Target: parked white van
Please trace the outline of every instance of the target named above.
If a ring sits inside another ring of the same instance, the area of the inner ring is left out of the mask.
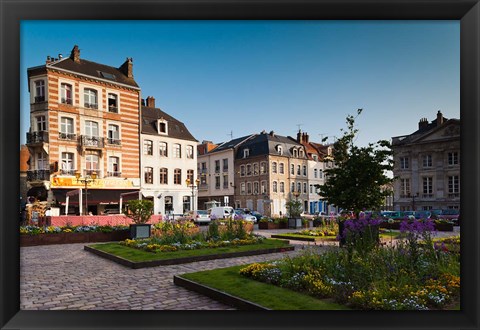
[[[222,207],[214,207],[210,209],[208,209],[208,212],[211,218],[213,217],[217,219],[224,219],[232,217],[232,215],[234,212],[234,211],[233,207],[228,206],[224,206]]]

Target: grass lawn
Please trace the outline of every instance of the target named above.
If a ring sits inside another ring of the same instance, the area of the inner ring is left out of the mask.
[[[241,252],[259,250],[285,247],[289,246],[288,242],[280,240],[266,239],[262,242],[257,244],[234,246],[214,248],[209,248],[190,250],[181,250],[170,252],[161,252],[155,253],[125,246],[118,243],[109,243],[88,245],[89,247],[126,259],[132,262],[139,262],[172,259],[190,257],[218,254],[237,252]]]
[[[283,288],[269,284],[249,279],[239,274],[239,270],[246,265],[237,266],[185,274],[181,275],[182,277],[244,299],[274,310],[348,310],[349,308],[343,305],[337,304],[327,300],[322,300]]]

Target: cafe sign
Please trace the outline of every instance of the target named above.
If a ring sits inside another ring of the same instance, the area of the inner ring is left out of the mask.
[[[88,183],[88,188],[112,188],[110,189],[119,188],[129,188],[134,187],[133,182],[129,180],[113,178],[111,179],[96,179],[93,181]],[[81,188],[85,186],[83,182],[71,177],[52,177],[51,182],[51,187],[56,188]]]

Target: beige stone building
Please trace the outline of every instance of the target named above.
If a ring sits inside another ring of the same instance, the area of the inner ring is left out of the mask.
[[[419,122],[417,131],[409,135],[392,137],[392,147],[394,154],[394,202],[394,210],[458,209],[460,205],[460,166],[461,162],[460,147],[460,119],[445,119],[439,110],[436,119],[430,122],[426,118],[422,118]]]

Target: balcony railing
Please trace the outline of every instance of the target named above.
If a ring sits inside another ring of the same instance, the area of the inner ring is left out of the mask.
[[[119,139],[111,138],[107,138],[107,143],[111,145],[121,145],[121,140]]]
[[[458,198],[460,197],[460,193],[449,193],[448,196],[450,198]]]
[[[72,98],[66,98],[62,97],[61,99],[61,103],[64,104],[72,105]]]
[[[81,135],[81,143],[82,147],[101,148],[105,147],[104,146],[104,138],[102,137],[97,137]]]
[[[84,103],[84,107],[86,108],[93,109],[98,109],[98,104],[94,103]]]
[[[200,185],[198,187],[199,190],[208,190],[208,184],[204,183],[202,184],[201,182]]]
[[[108,112],[117,113],[118,113],[118,107],[114,106],[109,106],[108,108]]]
[[[27,172],[27,181],[46,181],[50,180],[50,171],[48,170],[30,170],[28,171]]]
[[[116,171],[108,171],[107,173],[107,177],[121,177],[122,172]]]
[[[47,131],[41,131],[37,132],[27,132],[27,139],[26,137],[27,144],[41,143],[48,142],[49,140],[49,135]]]
[[[35,96],[34,99],[35,103],[37,103],[44,102],[45,100],[45,96]]]
[[[423,194],[422,197],[425,198],[433,198],[434,195],[432,194]]]
[[[208,172],[207,168],[201,168],[200,170],[199,168],[199,173],[202,174],[207,174]]]
[[[60,170],[61,174],[61,175],[65,175],[74,176],[76,171],[75,169],[71,169],[65,170],[67,169],[62,169]]]
[[[65,140],[72,141],[76,140],[76,134],[72,133],[67,133],[59,132],[59,139],[61,140]]]
[[[93,172],[95,172],[97,178],[101,178],[102,177],[101,172],[102,174],[102,171],[98,169],[83,169],[83,176],[92,176]]]

